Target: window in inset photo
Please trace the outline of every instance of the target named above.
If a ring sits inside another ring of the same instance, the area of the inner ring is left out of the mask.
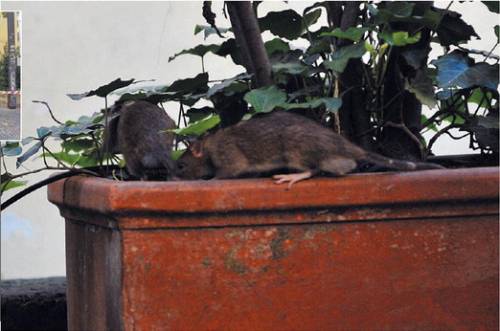
[[[21,11],[0,11],[0,140],[20,140],[21,116]]]

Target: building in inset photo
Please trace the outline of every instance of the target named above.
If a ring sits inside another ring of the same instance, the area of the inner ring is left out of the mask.
[[[0,140],[20,140],[21,115],[21,13],[18,11],[0,11]]]

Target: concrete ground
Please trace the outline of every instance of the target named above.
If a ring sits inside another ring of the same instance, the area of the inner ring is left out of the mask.
[[[20,110],[16,109],[0,108],[0,140],[20,140],[20,129],[21,123],[20,114]]]

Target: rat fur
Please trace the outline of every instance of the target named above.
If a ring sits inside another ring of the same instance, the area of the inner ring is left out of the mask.
[[[106,151],[123,154],[126,165],[126,169],[132,176],[143,179],[171,178],[174,170],[174,163],[171,157],[172,148],[173,146],[174,134],[165,131],[169,129],[175,129],[175,122],[169,117],[165,111],[156,105],[145,101],[127,101],[120,106],[119,115],[112,118],[108,123],[104,147]]]
[[[352,143],[340,135],[312,120],[289,112],[276,111],[269,114],[255,117],[247,121],[242,121],[235,125],[221,129],[194,142],[186,152],[181,156],[176,165],[176,176],[182,179],[235,178],[251,174],[274,173],[280,170],[287,169],[299,173],[277,175],[273,177],[277,183],[289,182],[289,185],[322,172],[337,176],[342,176],[355,170],[359,162],[369,162],[385,168],[400,170],[434,169],[443,167],[435,164],[419,162],[412,162],[392,159],[366,151]]]

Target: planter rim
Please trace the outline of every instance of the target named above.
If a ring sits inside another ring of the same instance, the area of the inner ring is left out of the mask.
[[[486,167],[481,168],[432,170],[409,172],[356,174],[335,178],[314,178],[297,183],[289,190],[286,185],[276,185],[270,178],[197,181],[149,182],[121,182],[108,179],[78,176],[61,180],[49,185],[48,192],[49,201],[59,206],[61,210],[70,209],[117,216],[172,214],[173,215],[194,215],[201,213],[221,214],[235,212],[277,211],[299,209],[311,209],[371,206],[393,206],[426,203],[479,201],[486,200],[498,204],[499,190],[499,167]]]

